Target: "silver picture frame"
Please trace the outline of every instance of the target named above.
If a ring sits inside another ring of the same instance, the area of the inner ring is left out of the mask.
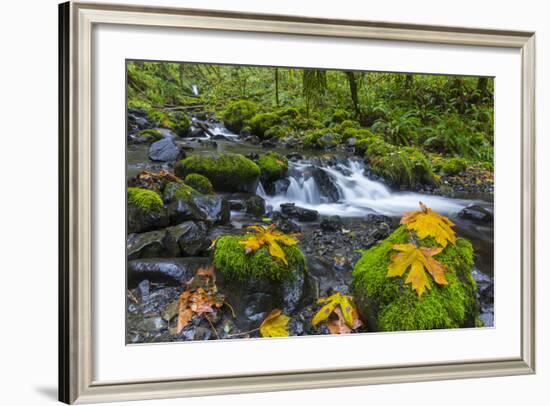
[[[535,371],[535,59],[535,33],[527,32],[342,20],[190,9],[68,2],[59,6],[59,229],[59,400],[68,404],[257,392],[451,379],[531,374]],[[211,378],[179,379],[118,382],[97,382],[93,381],[92,308],[92,169],[92,93],[92,29],[98,24],[204,29],[369,39],[511,48],[521,51],[521,74],[521,177],[521,354],[517,357],[485,361],[471,360],[449,363],[396,365],[383,367],[353,368],[230,376],[218,376]]]

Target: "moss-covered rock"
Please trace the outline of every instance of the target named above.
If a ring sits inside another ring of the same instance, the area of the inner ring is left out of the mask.
[[[405,187],[413,187],[420,184],[433,185],[437,185],[437,179],[433,171],[432,165],[423,152],[416,148],[412,147],[394,147],[389,144],[375,143],[368,146],[366,153],[373,173],[383,178],[390,183],[396,186]]]
[[[153,191],[147,189],[131,187],[127,191],[127,200],[129,205],[133,205],[141,210],[145,213],[149,213],[160,212],[163,206],[163,202],[159,194]]]
[[[195,173],[191,173],[184,178],[184,183],[197,191],[204,194],[208,194],[213,193],[214,189],[212,184],[208,178],[202,175]]]
[[[159,194],[154,191],[146,189],[134,187],[127,188],[127,207],[128,211],[127,220],[127,227],[129,233],[148,231],[168,225],[168,217],[162,200]]]
[[[467,160],[458,157],[454,157],[443,160],[441,167],[442,171],[446,174],[451,176],[456,175],[464,171],[467,167]]]
[[[259,157],[258,162],[258,166],[260,167],[262,179],[268,182],[274,181],[285,177],[288,170],[288,159],[284,156],[276,152],[272,151],[265,154]]]
[[[266,130],[264,134],[264,138],[268,139],[275,138],[273,139],[278,139],[283,138],[292,133],[292,129],[289,126],[285,125],[276,125],[272,127],[271,127]]]
[[[257,105],[253,102],[246,100],[241,100],[230,103],[227,107],[221,114],[223,121],[225,126],[232,131],[239,133],[243,127],[244,123],[254,117],[257,111]]]
[[[244,246],[239,243],[245,237],[233,236],[221,236],[216,243],[216,248],[213,261],[216,268],[228,280],[245,283],[253,279],[258,279],[270,281],[281,281],[287,279],[292,278],[294,274],[306,272],[306,263],[305,256],[298,247],[294,246],[290,247],[286,246],[281,246],[284,252],[288,261],[288,265],[286,265],[279,260],[270,255],[267,248],[263,247],[251,254],[246,254]]]
[[[370,331],[393,331],[422,330],[465,327],[474,327],[479,311],[479,306],[476,296],[476,284],[471,273],[473,266],[473,250],[470,242],[459,238],[455,245],[450,244],[439,254],[435,256],[437,260],[447,266],[450,271],[445,274],[449,285],[439,285],[431,280],[431,288],[419,297],[409,284],[405,284],[402,277],[387,278],[387,273],[393,252],[392,245],[407,243],[410,237],[406,227],[402,226],[378,245],[365,252],[354,268],[352,286],[355,301],[362,316]],[[435,242],[430,237],[419,242],[424,246],[434,246]]]
[[[166,111],[158,109],[150,109],[147,114],[148,119],[156,125],[156,126],[164,128],[171,128],[174,124],[169,115]]]
[[[328,149],[334,147],[342,141],[342,136],[329,130],[325,129],[319,129],[315,130],[309,130],[305,132],[303,139],[303,143],[304,147],[308,148],[319,149]]]
[[[235,192],[240,191],[254,193],[258,185],[260,174],[260,169],[254,162],[240,154],[223,154],[216,156],[204,156],[194,155],[178,162],[175,166],[175,172],[179,177],[183,178],[190,174],[195,173],[202,175],[208,178],[216,190],[220,191]]]
[[[349,115],[344,109],[336,109],[333,113],[331,117],[331,122],[337,124],[342,122],[347,119],[348,119]]]
[[[177,135],[181,137],[185,137],[188,133],[190,125],[190,121],[186,114],[182,112],[175,112],[169,117],[172,122],[172,128]]]
[[[281,118],[275,113],[259,113],[250,119],[247,123],[250,127],[253,134],[261,138],[266,138],[266,132],[271,128],[281,123]]]
[[[288,108],[282,108],[277,110],[276,113],[279,117],[284,118],[290,118],[294,119],[301,115],[300,114],[299,112],[296,108],[290,107],[286,107]]]
[[[144,142],[151,143],[159,140],[163,138],[162,133],[157,129],[144,129],[139,132],[138,136],[140,140]]]
[[[171,224],[179,224],[182,222],[190,220],[197,221],[203,221],[214,224],[225,224],[229,222],[230,218],[230,209],[228,201],[220,196],[214,195],[206,195],[199,192],[187,184],[183,183],[170,182],[165,187],[163,193],[163,199],[167,206]]]

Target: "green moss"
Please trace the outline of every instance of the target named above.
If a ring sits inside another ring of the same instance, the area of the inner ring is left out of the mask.
[[[225,126],[229,129],[235,132],[239,132],[243,127],[244,123],[252,118],[256,114],[257,110],[257,105],[253,102],[246,100],[241,100],[230,103],[227,107],[221,114]]]
[[[163,202],[159,194],[153,191],[146,189],[133,187],[129,187],[127,191],[127,199],[128,205],[132,205],[138,208],[145,213],[159,213],[163,206]]]
[[[441,168],[444,173],[451,176],[456,175],[466,170],[468,164],[466,159],[457,157],[445,159],[441,165]]]
[[[210,182],[208,178],[202,175],[194,173],[191,173],[185,177],[184,182],[189,186],[199,192],[205,194],[209,194],[214,191],[212,183]]]
[[[151,108],[151,104],[149,102],[132,97],[129,97],[128,102],[128,109],[135,109],[148,110]]]
[[[182,112],[176,112],[171,115],[170,118],[172,122],[172,128],[178,136],[183,137],[187,135],[190,125],[190,121],[186,114]]]
[[[166,112],[162,110],[156,109],[150,109],[147,114],[149,120],[153,122],[158,126],[165,128],[171,128],[174,124],[174,123],[170,118],[169,114]]]
[[[348,113],[343,109],[336,109],[333,113],[331,117],[331,122],[334,123],[340,123],[347,119],[348,117]]]
[[[265,279],[274,281],[278,281],[286,279],[298,272],[306,272],[306,261],[304,256],[300,249],[295,246],[292,247],[282,246],[288,261],[288,266],[284,265],[281,261],[274,258],[270,255],[267,249],[263,247],[251,254],[246,254],[243,246],[238,242],[245,237],[231,236],[221,236],[216,243],[216,248],[213,261],[216,269],[224,275],[227,279],[236,281],[245,282],[251,278]]]
[[[163,199],[165,203],[170,203],[177,200],[182,200],[186,202],[191,201],[193,197],[197,197],[201,195],[199,192],[192,187],[184,183],[169,182],[165,187],[163,191]]]
[[[473,251],[470,241],[458,239],[456,245],[449,244],[441,253],[435,256],[437,260],[446,265],[450,271],[445,274],[449,285],[438,285],[430,279],[432,287],[419,297],[409,284],[405,284],[402,277],[387,278],[387,270],[393,250],[391,246],[408,242],[410,234],[403,225],[389,237],[378,245],[365,252],[354,268],[352,286],[355,300],[359,307],[361,313],[372,329],[379,331],[396,331],[467,327],[474,327],[478,311],[478,303],[476,297],[476,285],[471,274],[473,263]],[[434,246],[436,242],[429,238],[419,242],[424,246]]]
[[[366,154],[369,158],[372,171],[395,185],[408,187],[412,187],[418,184],[437,184],[437,179],[434,174],[430,161],[426,157],[419,149],[412,147],[395,147],[385,144],[375,142],[367,148]]]
[[[309,130],[304,133],[303,142],[304,147],[317,149],[320,148],[326,148],[326,147],[338,144],[342,141],[342,136],[329,130],[325,129],[319,129],[315,130]]]
[[[261,176],[263,180],[268,181],[272,181],[283,178],[286,174],[288,170],[288,159],[280,154],[276,152],[268,152],[260,157],[258,160],[258,164],[260,168],[261,172]]]
[[[139,132],[139,137],[150,140],[159,140],[162,138],[162,134],[159,130],[155,129],[144,129]]]
[[[176,163],[174,170],[178,177],[183,178],[190,174],[195,173],[202,175],[208,178],[216,190],[232,192],[237,191],[243,191],[254,192],[260,173],[259,167],[252,161],[240,154],[222,154],[217,156],[203,156],[195,155],[187,158]]]
[[[252,133],[256,135],[261,138],[267,138],[266,133],[270,128],[280,124],[281,120],[277,114],[273,113],[259,113],[250,119],[246,124],[250,126]]]
[[[292,132],[291,128],[285,125],[276,125],[272,127],[271,127],[265,131],[264,136],[264,138],[268,139],[269,138],[273,138],[277,139],[282,138],[288,135]]]
[[[284,118],[296,118],[300,115],[299,111],[295,108],[291,107],[286,107],[288,108],[283,108],[276,111],[276,113],[279,117]]]

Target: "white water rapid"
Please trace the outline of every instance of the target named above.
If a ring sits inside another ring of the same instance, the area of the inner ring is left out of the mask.
[[[346,164],[340,164],[336,167],[319,167],[319,170],[325,171],[332,183],[338,190],[339,198],[337,202],[330,202],[328,198],[322,195],[318,184],[311,174],[312,164],[308,162],[289,162],[291,176],[289,176],[290,185],[285,192],[275,196],[268,196],[260,183],[257,194],[263,197],[268,205],[272,206],[274,210],[279,210],[280,203],[294,203],[298,206],[315,210],[324,215],[337,215],[345,217],[358,217],[371,213],[381,214],[391,216],[400,216],[405,212],[418,210],[420,201],[437,212],[451,216],[473,202],[469,200],[463,200],[410,192],[392,192],[387,186],[380,182],[368,179],[363,173],[364,167],[362,162],[355,160],[348,160]]]

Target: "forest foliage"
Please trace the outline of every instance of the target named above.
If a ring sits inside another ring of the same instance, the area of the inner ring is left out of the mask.
[[[322,148],[331,143],[346,143],[352,137],[358,145],[356,149],[372,156],[374,171],[385,177],[405,178],[407,182],[436,182],[434,170],[453,175],[468,162],[482,163],[485,169],[492,170],[494,121],[493,98],[494,86],[492,78],[476,77],[326,70],[145,62],[130,62],[128,66],[128,107],[148,109],[150,115],[167,124],[174,119],[166,115],[164,108],[198,105],[224,122],[229,129],[236,132],[246,129],[262,139],[279,138],[291,135],[298,137],[305,147]],[[460,158],[451,162],[438,162],[437,157]],[[423,167],[425,157],[430,163],[430,168]],[[332,137],[325,137],[329,130]],[[387,156],[393,157],[389,163]]]

